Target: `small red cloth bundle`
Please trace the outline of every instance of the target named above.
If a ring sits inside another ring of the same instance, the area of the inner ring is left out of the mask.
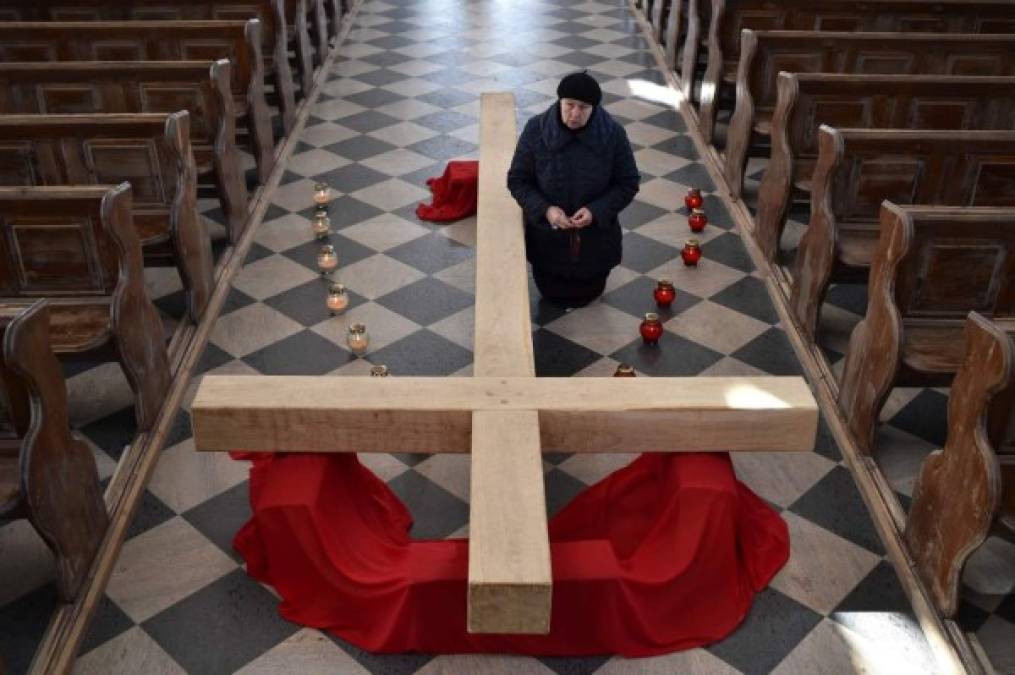
[[[444,174],[437,178],[430,178],[426,181],[432,192],[433,198],[431,205],[419,204],[416,209],[417,217],[424,220],[437,221],[452,221],[475,214],[477,207],[478,177],[479,165],[478,161],[455,160],[449,162]]]

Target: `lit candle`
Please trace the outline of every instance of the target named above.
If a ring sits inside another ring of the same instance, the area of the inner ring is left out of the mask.
[[[347,337],[347,343],[351,351],[357,355],[361,355],[365,353],[369,345],[369,336],[366,331],[365,325],[361,323],[355,323],[349,326]]]
[[[329,275],[332,274],[338,265],[337,257],[333,245],[323,245],[317,256],[317,263],[321,274]]]
[[[331,285],[326,303],[329,310],[332,315],[341,314],[348,306],[349,302],[349,298],[345,291],[344,285],[335,283]]]
[[[377,365],[371,367],[370,375],[374,377],[387,377],[389,374],[389,370],[387,366],[382,364]]]
[[[331,222],[326,210],[320,210],[315,213],[312,223],[312,228],[316,238],[319,239],[325,239],[331,232],[330,228]]]
[[[313,199],[316,204],[321,205],[327,204],[329,201],[329,190],[328,186],[322,183],[317,183],[314,187],[314,192]]]

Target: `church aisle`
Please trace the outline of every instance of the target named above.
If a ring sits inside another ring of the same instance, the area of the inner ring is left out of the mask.
[[[519,125],[551,104],[561,75],[585,67],[603,85],[605,106],[627,129],[642,176],[641,192],[620,218],[625,230],[623,263],[610,276],[605,296],[584,309],[566,312],[540,302],[530,282],[537,374],[545,376],[610,376],[621,361],[645,376],[802,374],[778,318],[704,166],[626,1],[574,2],[563,0],[363,0],[349,35],[304,129],[196,372],[202,374],[287,374],[336,376],[335,387],[351,387],[376,364],[386,364],[393,375],[471,375],[474,278],[474,219],[439,225],[415,218],[416,203],[430,200],[424,179],[442,174],[448,159],[476,159],[480,92],[509,89],[516,97]],[[247,577],[230,540],[249,516],[246,464],[221,453],[196,454],[185,409],[159,462],[76,664],[79,673],[513,673],[700,673],[933,672],[931,654],[842,457],[823,424],[815,453],[758,453],[733,456],[739,477],[781,513],[791,529],[792,557],[735,634],[706,648],[649,659],[426,655],[371,655],[327,634],[288,623],[277,615],[278,596]],[[413,536],[433,538],[468,535],[469,463],[467,456],[363,455],[361,460],[394,488],[416,517]],[[39,549],[30,531],[18,525],[0,528],[0,578],[25,578],[24,595],[0,598],[0,651],[15,674],[25,669],[53,604],[52,570],[44,551],[18,557],[18,549]],[[978,634],[1000,670],[1015,668],[1015,598],[996,579],[1015,579],[1015,545],[993,539],[971,565],[972,592],[961,610],[964,626]],[[943,442],[944,395],[934,390],[902,390],[892,394],[884,428],[886,472],[905,501],[921,458]],[[131,412],[119,386],[102,384],[117,373],[100,366],[73,375],[72,394],[95,397],[81,424],[107,477],[129,435]],[[627,455],[546,455],[544,461],[548,509],[553,514],[586,487],[634,458]],[[331,186],[330,216],[339,266],[333,278],[347,287],[351,306],[342,316],[330,317],[325,302],[329,280],[318,273],[311,223],[313,185],[319,181]],[[704,261],[695,269],[682,266],[679,250],[690,236],[682,199],[689,185],[703,189],[709,223],[699,236]],[[661,315],[666,331],[657,348],[643,347],[637,331],[643,313],[656,310],[651,291],[663,276],[674,280],[678,299]],[[364,322],[372,340],[366,357],[357,357],[345,346],[348,326]],[[857,303],[847,291],[830,298],[847,324]]]

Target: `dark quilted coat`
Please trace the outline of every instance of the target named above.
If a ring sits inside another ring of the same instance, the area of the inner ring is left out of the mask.
[[[519,140],[508,175],[508,188],[524,212],[527,258],[534,266],[555,274],[582,279],[591,279],[604,276],[621,261],[622,245],[618,215],[633,199],[639,188],[639,175],[626,132],[602,107],[597,106],[586,126],[577,132],[571,131],[560,122],[559,101],[543,113],[529,120]],[[580,230],[553,230],[544,216],[549,206],[559,206],[569,216],[583,206],[588,207],[594,218],[591,225]],[[571,240],[575,231],[579,237],[578,247]]]

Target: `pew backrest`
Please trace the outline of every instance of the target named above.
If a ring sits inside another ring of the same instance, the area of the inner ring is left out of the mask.
[[[782,71],[807,73],[811,72],[888,74],[1015,75],[1015,34],[1003,35],[940,34],[926,33],[866,33],[744,30],[741,36],[741,53],[737,74],[739,108],[741,83],[751,97],[755,111],[772,110],[776,101],[778,73]]]
[[[759,187],[756,220],[757,240],[767,259],[775,261],[794,186],[809,193],[818,152],[818,129],[822,124],[842,128],[1015,130],[1015,77],[974,77],[939,75],[871,75],[812,73],[793,73],[782,71],[778,77],[778,95],[770,125],[771,158]],[[733,192],[737,193],[742,185],[747,156],[746,144],[734,143],[727,149],[724,172]]]
[[[188,135],[180,133],[180,121],[189,115],[185,112],[167,113],[72,115],[0,115],[0,184],[10,186],[115,184],[127,180],[132,184],[134,221],[143,245],[169,239],[172,222],[195,218],[196,182],[193,156]]]
[[[834,232],[839,248],[839,258],[848,265],[863,266],[869,263],[870,252],[878,236],[879,210],[884,199],[901,204],[932,204],[966,206],[1015,206],[1015,131],[965,131],[836,129],[823,124],[819,129],[819,156],[814,170],[811,197],[811,224]],[[853,234],[848,240],[844,234],[847,230]]]

